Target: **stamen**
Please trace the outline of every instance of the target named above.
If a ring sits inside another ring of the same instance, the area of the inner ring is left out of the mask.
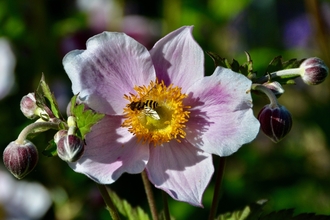
[[[184,106],[182,102],[187,95],[181,93],[181,88],[172,86],[172,84],[167,87],[162,80],[160,84],[156,79],[156,83],[152,80],[148,86],[139,86],[133,87],[137,94],[124,95],[124,98],[128,100],[129,104],[123,110],[126,118],[121,127],[127,127],[129,132],[136,135],[137,139],[143,143],[152,143],[156,146],[170,141],[174,139],[180,142],[180,139],[185,138],[186,134],[184,130],[185,124],[188,120],[189,116],[189,106]]]

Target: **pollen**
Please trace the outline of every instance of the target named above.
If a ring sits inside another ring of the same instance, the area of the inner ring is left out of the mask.
[[[124,95],[124,98],[129,101],[129,102],[123,110],[126,119],[122,122],[122,127],[126,127],[128,131],[135,135],[140,143],[153,143],[156,147],[172,140],[177,140],[178,142],[186,136],[184,129],[185,125],[189,118],[189,110],[190,106],[183,106],[183,100],[188,96],[181,93],[181,88],[173,85],[166,86],[163,81],[160,82],[156,81],[151,81],[149,85],[145,86],[134,86],[135,94]]]

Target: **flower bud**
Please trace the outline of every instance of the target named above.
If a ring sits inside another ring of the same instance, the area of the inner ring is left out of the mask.
[[[78,160],[82,155],[84,151],[84,141],[79,138],[78,136],[74,135],[66,135],[62,137],[61,137],[57,143],[57,153],[59,157],[63,160],[67,162],[74,162]]]
[[[59,141],[62,137],[68,136],[67,135],[68,131],[66,130],[59,130],[54,136],[54,141],[57,145]]]
[[[38,116],[35,113],[38,107],[36,103],[35,93],[30,93],[26,95],[21,99],[20,106],[20,108],[22,112],[27,118],[32,119],[36,118]]]
[[[37,149],[33,143],[27,140],[26,139],[22,145],[18,144],[14,141],[9,144],[5,149],[3,153],[3,158],[4,164],[6,167],[16,178],[21,179],[31,172],[34,168],[36,165],[38,161],[38,153]]]
[[[272,91],[274,95],[278,98],[284,93],[284,90],[282,86],[279,82],[275,81],[271,82],[267,82],[262,85],[264,86]]]
[[[270,139],[276,143],[280,141],[282,139],[290,132],[292,125],[292,118],[290,112],[283,106],[279,105],[275,107],[271,107],[270,105],[267,105],[262,108],[263,109],[259,112],[258,119],[261,125],[261,129]]]
[[[309,85],[315,85],[319,84],[323,82],[327,76],[329,70],[325,63],[320,59],[316,57],[312,57],[307,59],[301,63],[300,67],[301,71],[301,76],[304,82]]]

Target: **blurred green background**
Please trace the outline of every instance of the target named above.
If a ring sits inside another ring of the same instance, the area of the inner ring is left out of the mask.
[[[248,51],[253,59],[255,71],[264,72],[268,64],[275,56],[282,55],[285,60],[293,58],[320,57],[330,66],[330,1],[323,0],[276,0],[168,0],[164,1],[146,0],[84,0],[68,1],[36,0],[32,1],[16,0],[0,0],[0,39],[6,39],[12,50],[16,60],[14,70],[8,73],[0,72],[1,85],[10,85],[10,77],[15,80],[10,90],[0,90],[0,147],[1,153],[8,143],[15,139],[24,126],[31,123],[20,111],[19,106],[21,97],[36,89],[43,72],[65,115],[65,107],[72,95],[70,82],[62,66],[62,58],[69,51],[75,49],[84,49],[86,40],[90,37],[105,30],[125,32],[149,48],[161,37],[179,27],[185,25],[194,25],[194,37],[205,51],[211,51],[229,59],[234,58],[242,63],[246,60],[244,51]],[[316,86],[307,86],[298,80],[297,85],[285,87],[286,92],[279,100],[293,115],[293,128],[287,137],[276,145],[260,132],[256,140],[244,146],[235,154],[227,158],[227,161],[218,213],[222,213],[241,208],[260,199],[269,199],[265,212],[287,208],[295,208],[295,213],[310,212],[330,215],[330,130],[329,121],[330,103],[329,78],[323,84]],[[33,140],[40,153],[39,163],[33,172],[26,177],[24,181],[40,183],[49,190],[53,203],[43,219],[109,219],[96,185],[86,177],[71,170],[66,163],[57,158],[48,158],[40,154],[54,134],[48,131],[46,135],[40,135]],[[129,175],[125,174],[115,183],[109,186],[121,197],[126,199],[134,206],[140,205],[149,212],[140,175]],[[192,207],[186,204],[169,199],[171,214],[177,219],[203,219],[207,218],[211,203],[214,184],[213,180],[203,196],[204,209]],[[268,101],[261,97],[253,97],[255,116]],[[206,75],[212,74],[214,67],[212,59],[205,54]],[[0,201],[0,218],[6,216],[6,207]],[[155,194],[160,210],[161,204],[161,192],[155,189]],[[10,57],[7,52],[4,57],[0,57],[0,67]],[[0,171],[8,172],[1,163]],[[219,158],[215,157],[214,160],[217,165]]]

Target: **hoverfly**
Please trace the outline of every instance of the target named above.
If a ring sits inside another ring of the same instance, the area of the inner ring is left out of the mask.
[[[155,110],[158,106],[158,102],[151,100],[147,100],[144,102],[140,100],[141,101],[134,102],[134,101],[129,104],[130,109],[134,111],[137,110],[142,110],[145,115],[150,117],[156,120],[159,120],[160,118],[158,114]]]

